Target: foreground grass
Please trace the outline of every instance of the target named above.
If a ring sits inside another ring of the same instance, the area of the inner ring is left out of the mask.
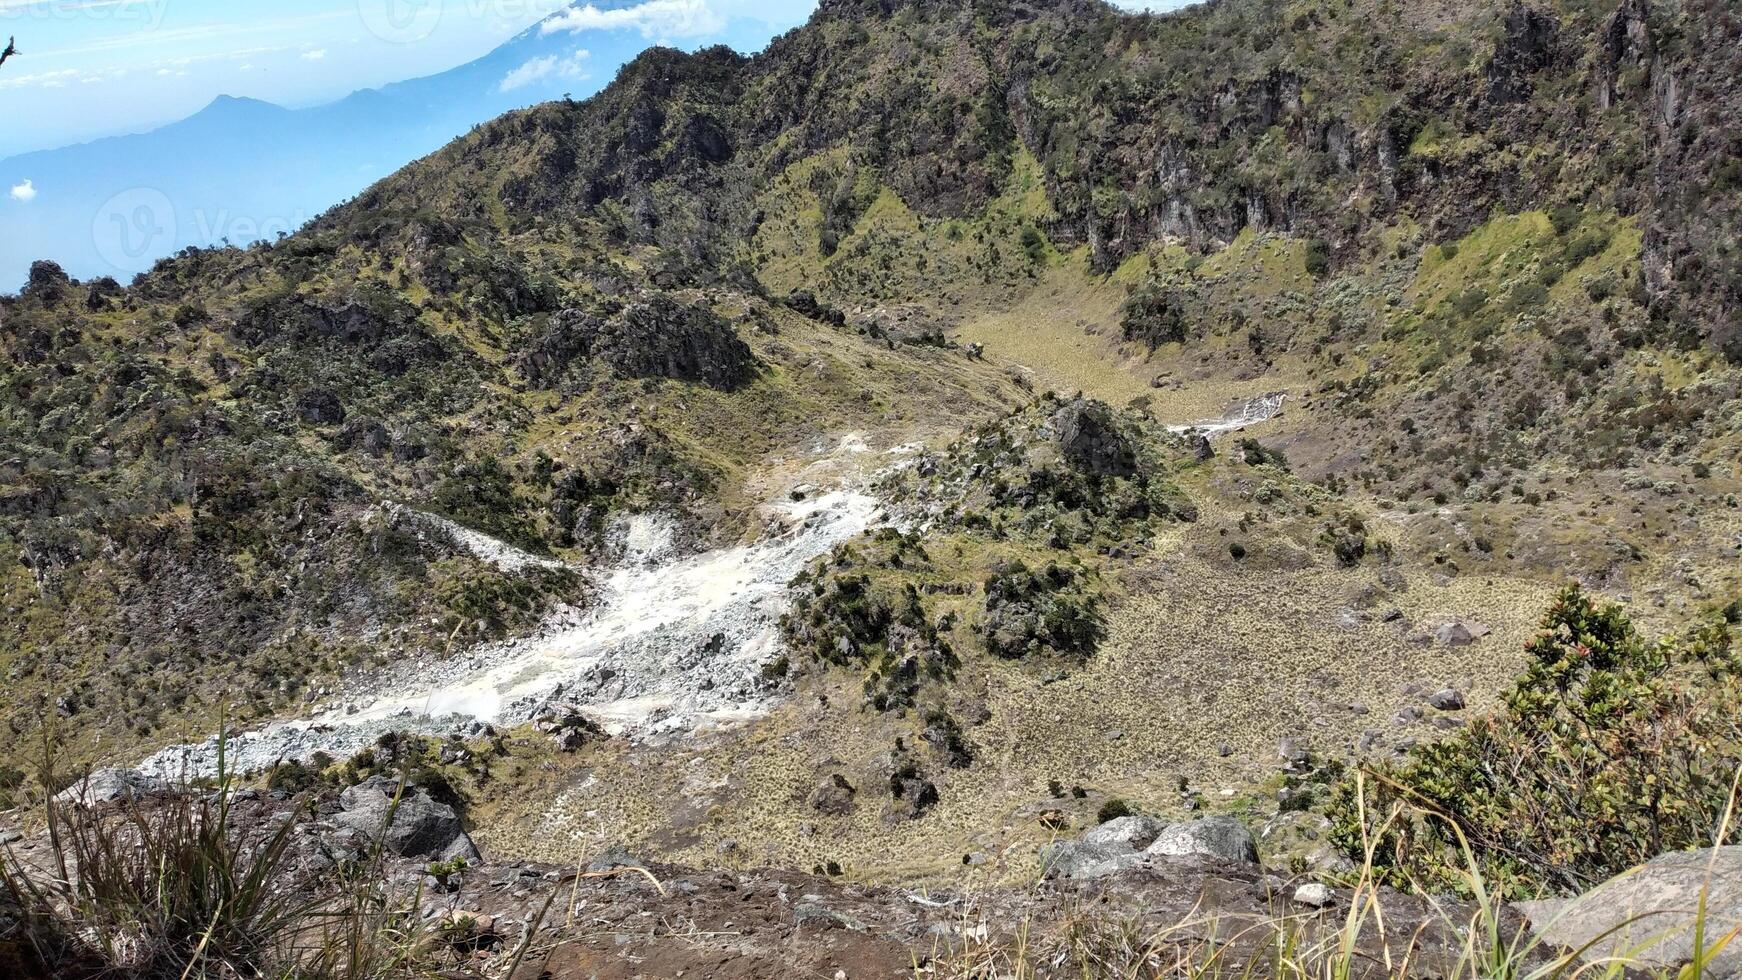
[[[477,977],[466,962],[466,923],[446,923],[421,916],[422,890],[391,887],[383,843],[392,809],[365,856],[322,878],[302,875],[292,856],[297,819],[270,819],[252,827],[239,816],[235,789],[221,762],[217,789],[210,792],[184,791],[142,804],[89,808],[46,796],[41,807],[50,847],[46,861],[27,862],[13,851],[0,856],[0,975],[21,978],[145,980],[384,980]],[[58,785],[46,771],[44,785]]]

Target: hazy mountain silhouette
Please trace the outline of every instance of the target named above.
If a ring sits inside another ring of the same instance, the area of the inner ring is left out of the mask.
[[[0,236],[0,291],[18,287],[33,259],[54,259],[76,277],[107,275],[123,278],[184,247],[274,238],[477,125],[514,108],[571,95],[582,98],[608,83],[618,68],[649,44],[639,30],[545,32],[545,22],[531,27],[483,57],[442,73],[362,91],[322,106],[292,111],[263,101],[221,96],[193,116],[145,133],[120,136],[0,160],[0,194],[19,187],[29,200],[0,201],[5,233]],[[756,49],[767,41],[768,27],[756,22],[734,22],[708,40]]]

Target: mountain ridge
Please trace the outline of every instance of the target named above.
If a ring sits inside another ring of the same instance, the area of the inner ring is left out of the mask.
[[[80,276],[129,275],[144,271],[151,262],[188,245],[215,246],[225,237],[242,244],[292,230],[400,165],[432,151],[468,129],[514,107],[597,88],[611,70],[646,45],[635,31],[545,32],[539,22],[476,59],[440,72],[360,90],[321,105],[292,109],[262,100],[219,96],[191,116],[142,131],[0,159],[0,177],[9,187],[31,179],[38,193],[29,203],[13,203],[8,221],[14,232],[0,243],[0,277],[23,281],[30,260],[50,257]],[[148,202],[159,231],[143,247],[118,235],[115,217]],[[761,44],[758,21],[728,22],[721,34],[733,44]],[[542,58],[560,59],[560,67],[505,88],[510,73]]]

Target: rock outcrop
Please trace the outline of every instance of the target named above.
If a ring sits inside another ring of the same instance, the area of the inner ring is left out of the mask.
[[[1708,956],[1707,975],[1726,977],[1742,975],[1742,950],[1730,945],[1715,949],[1723,938],[1742,928],[1742,845],[1668,853],[1606,882],[1579,898],[1516,903],[1540,939],[1554,946],[1580,951],[1585,963],[1597,964],[1616,957],[1639,969],[1672,971],[1694,958],[1695,921],[1703,896],[1706,910],[1704,933]]]
[[[1111,410],[1104,402],[1078,398],[1066,404],[1054,415],[1053,422],[1061,453],[1072,466],[1085,472],[1099,476],[1129,477],[1136,472],[1136,454],[1128,439],[1120,432]]]
[[[1106,877],[1175,858],[1190,858],[1231,865],[1257,865],[1259,856],[1252,834],[1236,819],[1219,816],[1168,825],[1148,816],[1128,816],[1114,819],[1086,832],[1079,840],[1055,843],[1042,850],[1043,875],[1050,878],[1087,879]]]
[[[446,861],[457,859],[475,862],[481,857],[454,808],[433,799],[426,790],[376,776],[343,791],[340,796],[341,812],[332,819],[341,827],[371,837],[381,835],[383,846],[390,852],[401,857]]]
[[[545,332],[521,354],[516,366],[521,375],[534,384],[553,387],[576,364],[595,357],[616,374],[634,378],[662,377],[731,391],[753,379],[758,367],[754,355],[724,318],[704,307],[687,304],[657,292],[627,306],[615,314],[603,316],[572,308],[555,314]]]
[[[161,780],[131,769],[110,768],[94,771],[88,776],[56,794],[55,801],[63,806],[70,805],[91,807],[110,802],[139,799],[149,794],[166,790],[169,785]]]

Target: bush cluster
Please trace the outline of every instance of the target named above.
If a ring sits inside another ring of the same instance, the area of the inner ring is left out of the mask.
[[[1099,594],[1090,589],[1085,572],[1052,563],[1033,571],[1026,564],[1016,560],[998,568],[985,582],[985,613],[979,627],[988,652],[1010,660],[1049,652],[1085,658],[1093,653],[1103,633]]]
[[[1558,595],[1526,649],[1531,661],[1499,712],[1444,741],[1414,749],[1405,763],[1372,771],[1364,781],[1369,824],[1402,814],[1383,828],[1376,862],[1390,882],[1434,890],[1464,887],[1465,845],[1488,881],[1515,894],[1527,895],[1543,889],[1574,893],[1667,851],[1711,845],[1724,815],[1742,758],[1742,725],[1734,706],[1742,701],[1742,659],[1734,652],[1730,627],[1719,617],[1680,639],[1646,639],[1618,606],[1602,604],[1573,585]],[[1353,781],[1343,783],[1333,804],[1336,840],[1358,858],[1362,836]]]

